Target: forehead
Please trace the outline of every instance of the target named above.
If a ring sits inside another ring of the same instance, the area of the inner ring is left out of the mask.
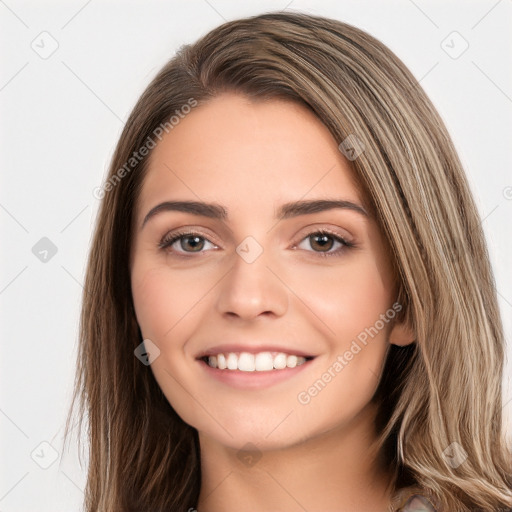
[[[152,151],[139,202],[146,209],[159,202],[176,198],[214,201],[231,206],[236,210],[248,204],[263,210],[271,209],[278,203],[310,197],[342,197],[347,200],[362,203],[363,198],[352,168],[338,148],[338,144],[329,131],[316,116],[300,104],[281,100],[252,101],[244,96],[226,93],[196,107],[166,134]]]

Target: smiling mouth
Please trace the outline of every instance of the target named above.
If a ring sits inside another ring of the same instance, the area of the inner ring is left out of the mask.
[[[219,370],[232,371],[257,372],[279,371],[288,368],[294,368],[314,359],[314,356],[300,356],[287,354],[280,352],[261,352],[256,354],[245,352],[235,353],[237,352],[230,352],[228,353],[221,353],[214,355],[201,357],[200,360],[205,362],[208,366]]]

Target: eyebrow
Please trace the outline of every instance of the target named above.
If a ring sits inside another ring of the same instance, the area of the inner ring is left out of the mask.
[[[353,211],[359,213],[365,217],[369,217],[369,215],[363,206],[347,200],[331,199],[319,199],[315,200],[307,200],[285,203],[277,210],[276,219],[283,220],[303,215],[307,215],[324,211],[335,209],[343,209]],[[216,203],[208,203],[196,201],[166,201],[155,206],[147,213],[140,228],[141,230],[149,220],[161,212],[173,211],[177,211],[224,221],[228,220],[228,210],[221,205]]]

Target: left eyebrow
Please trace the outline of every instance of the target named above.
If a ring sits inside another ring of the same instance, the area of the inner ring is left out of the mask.
[[[329,200],[321,199],[316,200],[300,201],[285,203],[278,210],[276,214],[276,219],[283,220],[303,215],[307,215],[334,209],[342,209],[354,211],[368,218],[369,215],[363,206],[347,200],[331,199]],[[166,211],[177,211],[224,221],[228,220],[228,210],[224,207],[216,203],[208,203],[196,201],[166,201],[155,206],[147,213],[140,228],[142,230],[147,221],[159,213]]]
[[[277,215],[278,220],[282,220],[302,215],[304,215],[335,209],[345,209],[357,212],[368,218],[369,215],[363,206],[347,200],[339,200],[335,199],[329,200],[319,200],[302,201],[292,202],[283,204],[279,209]]]

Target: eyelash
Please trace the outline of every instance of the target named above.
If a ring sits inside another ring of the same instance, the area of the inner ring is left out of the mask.
[[[340,256],[347,250],[357,246],[353,243],[348,241],[336,234],[324,229],[320,229],[311,232],[301,239],[299,243],[314,235],[327,236],[342,244],[342,247],[332,252],[306,251],[308,252],[312,252],[320,257]],[[173,245],[177,241],[183,238],[196,236],[206,240],[211,243],[206,236],[199,232],[191,231],[181,231],[173,233],[164,236],[158,245],[158,249],[165,250]],[[175,255],[185,258],[190,258],[195,253],[190,253],[190,256],[186,256],[185,253],[176,252]],[[199,253],[203,253],[205,251],[199,251]]]

